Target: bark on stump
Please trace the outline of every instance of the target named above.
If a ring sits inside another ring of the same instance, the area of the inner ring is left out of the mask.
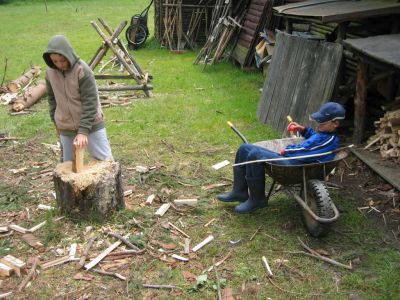
[[[87,165],[81,173],[74,173],[72,170],[72,163],[71,161],[58,164],[54,172],[53,177],[56,195],[56,201],[61,213],[73,218],[101,220],[106,218],[112,214],[115,210],[123,209],[125,206],[124,202],[123,185],[120,166],[119,163],[111,161],[102,161]]]

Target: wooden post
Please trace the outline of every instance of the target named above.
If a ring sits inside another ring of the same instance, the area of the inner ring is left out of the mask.
[[[354,100],[354,126],[353,141],[355,144],[359,144],[362,142],[364,134],[365,126],[366,102],[368,81],[367,76],[368,70],[368,66],[365,62],[361,61],[358,64],[357,72],[356,89],[356,94]]]
[[[84,168],[84,153],[85,149],[76,145],[74,145],[74,152],[72,164],[72,170],[74,173],[78,173],[82,171]]]

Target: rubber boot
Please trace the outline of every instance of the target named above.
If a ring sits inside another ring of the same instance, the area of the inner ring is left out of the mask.
[[[265,196],[265,178],[247,178],[248,187],[249,187],[250,196],[247,201],[240,204],[235,207],[235,211],[238,213],[249,213],[255,211],[268,205],[268,202]]]
[[[224,194],[219,195],[218,194],[217,199],[224,202],[243,202],[247,200],[249,196],[248,191],[248,187],[245,176],[245,168],[238,167],[234,167],[233,170],[233,187],[231,192]]]

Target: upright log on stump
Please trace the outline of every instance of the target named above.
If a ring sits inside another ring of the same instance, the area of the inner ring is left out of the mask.
[[[116,210],[124,208],[123,186],[120,166],[119,163],[112,161],[101,161],[84,166],[83,170],[78,173],[73,172],[72,167],[73,163],[70,161],[58,164],[54,172],[53,177],[56,195],[56,199],[60,212],[73,218],[79,218],[101,220],[109,216]]]

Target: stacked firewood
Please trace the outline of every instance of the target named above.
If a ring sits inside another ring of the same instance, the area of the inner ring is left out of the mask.
[[[392,159],[398,163],[400,163],[400,109],[395,110],[386,112],[384,116],[374,123],[377,128],[376,134],[369,139],[366,148],[376,145],[379,149],[381,156],[385,159]]]

